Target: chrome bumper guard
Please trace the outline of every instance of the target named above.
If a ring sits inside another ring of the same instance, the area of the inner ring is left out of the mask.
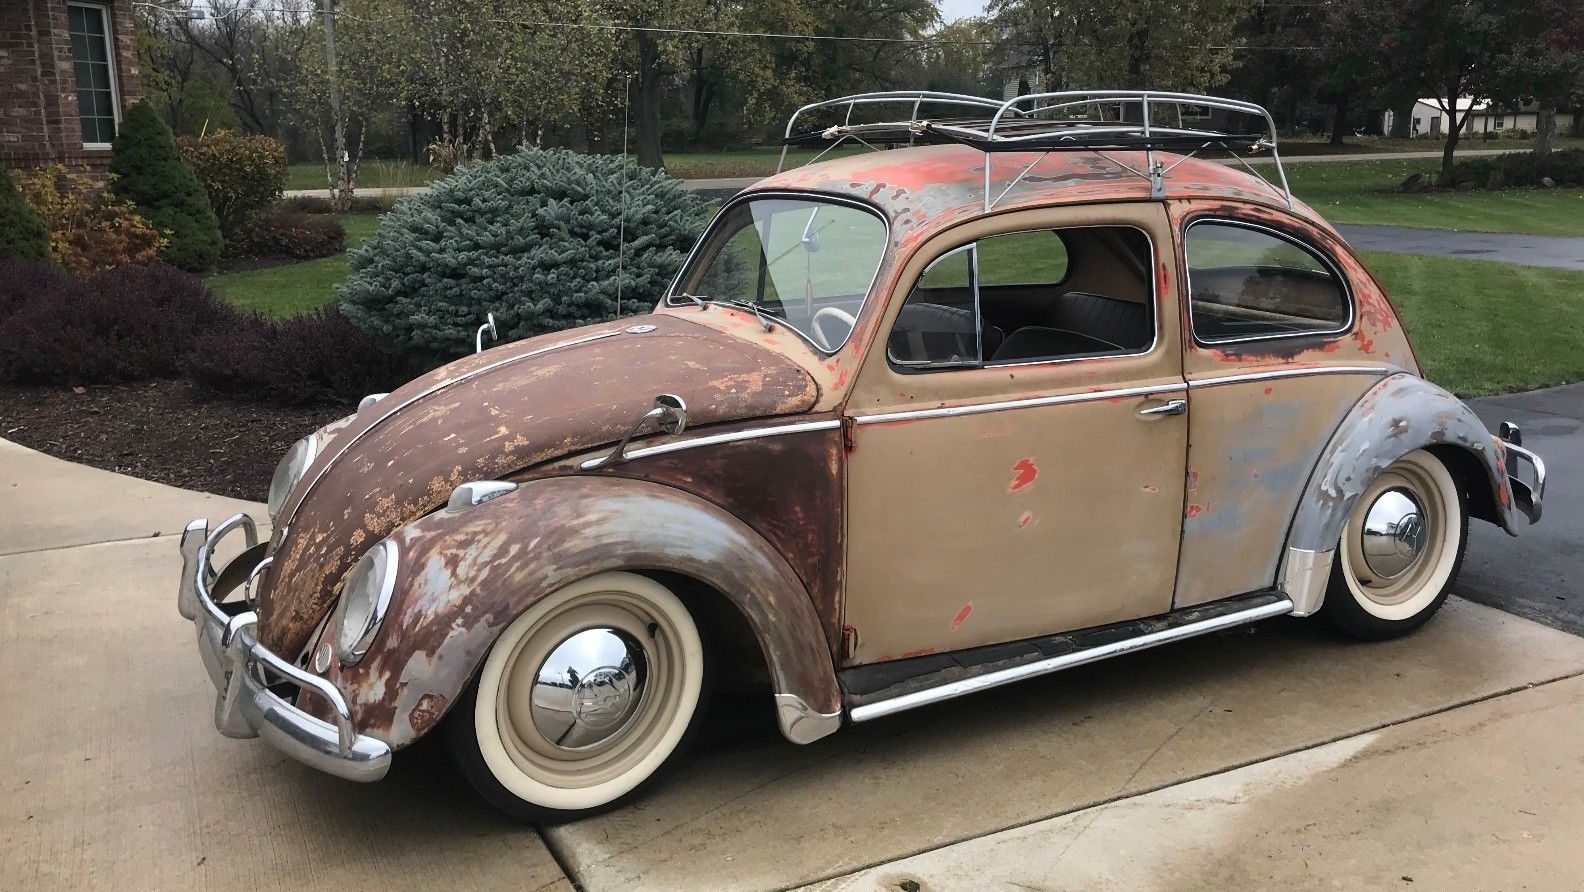
[[[301,669],[257,641],[257,614],[250,609],[252,583],[267,564],[254,520],[246,514],[236,514],[209,531],[206,519],[196,519],[187,525],[180,541],[183,569],[178,594],[178,611],[195,624],[200,658],[216,688],[215,725],[224,736],[236,738],[261,737],[287,755],[324,772],[353,781],[368,782],[383,778],[389,767],[392,749],[383,741],[355,733],[347,703],[334,683]],[[296,707],[273,690],[286,683],[312,691],[329,703],[337,716],[332,725]],[[241,528],[248,548],[219,571],[212,566],[213,556],[222,539]],[[242,602],[223,602],[240,585],[246,594]]]
[[[1509,469],[1522,463],[1528,465],[1533,479],[1532,485],[1513,473],[1508,475],[1514,504],[1529,520],[1531,525],[1541,520],[1543,498],[1546,481],[1546,466],[1543,460],[1533,452],[1522,447],[1522,432],[1518,426],[1510,422],[1501,422],[1497,435],[1504,443],[1508,456]]]

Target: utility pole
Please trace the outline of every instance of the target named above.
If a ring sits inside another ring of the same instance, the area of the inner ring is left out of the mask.
[[[347,210],[351,203],[351,192],[350,159],[346,145],[345,123],[341,108],[341,100],[336,50],[336,0],[321,0],[321,15],[324,34],[324,50],[328,82],[328,98],[333,122],[334,140],[334,154],[339,168],[338,181],[334,190],[334,204],[341,210]]]

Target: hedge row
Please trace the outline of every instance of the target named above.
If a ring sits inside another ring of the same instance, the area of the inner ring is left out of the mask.
[[[1537,156],[1530,152],[1520,152],[1470,158],[1455,163],[1453,177],[1456,184],[1470,183],[1480,188],[1493,189],[1516,187],[1539,187],[1548,185],[1555,186],[1584,186],[1584,148],[1571,148],[1551,152],[1543,156]]]

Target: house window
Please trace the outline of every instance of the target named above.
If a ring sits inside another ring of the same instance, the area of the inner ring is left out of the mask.
[[[1504,115],[1499,114],[1495,116],[1494,125],[1494,129],[1499,130],[1504,129],[1505,123],[1505,119]]]
[[[85,147],[107,149],[115,136],[120,114],[113,60],[113,50],[108,8],[99,5],[73,4],[68,6],[69,34],[73,59],[80,119]]]

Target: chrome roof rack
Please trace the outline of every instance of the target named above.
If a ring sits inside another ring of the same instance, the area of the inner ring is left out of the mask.
[[[784,167],[789,146],[830,144],[808,163],[813,163],[841,144],[851,141],[877,150],[875,143],[893,143],[905,138],[908,145],[949,142],[965,144],[985,153],[984,208],[988,212],[1052,151],[1090,151],[1151,183],[1151,198],[1164,198],[1164,176],[1183,161],[1203,150],[1223,149],[1256,176],[1265,179],[1237,153],[1270,150],[1283,199],[1291,209],[1293,198],[1277,148],[1277,131],[1272,117],[1262,106],[1243,101],[1190,93],[1112,90],[1052,92],[1023,95],[1003,102],[966,95],[925,91],[893,91],[857,94],[810,104],[798,109],[788,121],[778,172]],[[1219,110],[1253,117],[1257,128],[1243,133],[1185,126],[1185,111],[1191,109],[1202,118],[1201,110]],[[1041,152],[1000,193],[992,196],[993,154],[997,152]],[[853,114],[860,106],[912,105],[906,118],[854,123]],[[798,121],[824,108],[841,113],[840,122],[796,131]],[[1142,150],[1146,157],[1143,171],[1107,155],[1106,151]],[[1187,153],[1169,166],[1154,156],[1155,149]],[[921,115],[925,109],[944,112],[940,118]]]

